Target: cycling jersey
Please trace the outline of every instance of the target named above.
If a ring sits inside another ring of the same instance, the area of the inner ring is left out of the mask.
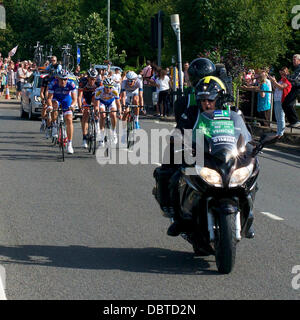
[[[139,79],[137,79],[134,84],[135,85],[130,86],[128,83],[128,80],[124,80],[122,83],[121,90],[121,92],[127,91],[125,92],[139,92],[143,91],[143,84],[141,80]]]
[[[107,106],[113,103],[114,101],[119,99],[119,97],[118,92],[114,89],[110,90],[110,92],[109,93],[105,93],[104,87],[99,87],[101,88],[97,88],[95,94],[95,98],[96,100],[100,100],[101,104]]]
[[[88,78],[86,77],[84,78],[82,78],[79,83],[79,92],[83,92],[83,96],[87,104],[91,104],[92,100],[93,95],[94,97],[95,91],[100,85],[100,81],[97,81],[93,84],[95,85],[90,86],[88,82]]]
[[[76,86],[74,81],[72,80],[68,80],[65,87],[60,87],[59,84],[58,79],[54,79],[48,86],[48,92],[49,94],[53,94],[53,100],[55,100],[59,102],[62,106],[64,112],[69,109],[70,106],[72,102],[71,93],[72,92],[76,92]]]

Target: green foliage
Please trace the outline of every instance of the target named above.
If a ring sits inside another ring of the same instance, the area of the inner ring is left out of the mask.
[[[239,0],[120,0],[111,2],[111,39],[110,56],[113,63],[122,66],[126,64],[130,66],[136,65],[133,70],[141,69],[142,59],[145,66],[146,59],[157,60],[157,51],[150,47],[151,30],[150,18],[160,10],[165,13],[164,22],[164,47],[162,51],[162,65],[167,66],[171,65],[172,56],[177,56],[177,44],[175,35],[170,23],[170,14],[180,13],[182,48],[183,61],[191,61],[206,50],[213,61],[217,62],[229,52],[238,49],[240,57],[247,61],[247,67],[278,66],[285,64],[291,67],[291,58],[295,51],[299,53],[300,43],[299,30],[293,30],[291,26],[291,20],[294,16],[291,12],[293,6],[299,4],[299,0],[263,0],[259,1]],[[107,58],[107,28],[106,24],[107,14],[107,0],[3,0],[7,17],[7,29],[0,32],[0,50],[5,56],[14,46],[19,45],[15,58],[29,59],[33,57],[33,47],[38,40],[45,46],[53,45],[54,53],[60,60],[61,54],[61,46],[67,43],[71,44],[75,55],[76,42],[86,43],[82,48],[82,68],[88,68],[90,63],[100,63]]]
[[[98,13],[91,13],[86,20],[86,23],[81,25],[76,32],[73,32],[73,37],[75,42],[81,43],[85,43],[85,49],[82,54],[83,64],[91,63],[92,64],[98,64],[103,63],[103,61],[107,59],[107,29]],[[125,63],[126,53],[123,49],[122,54],[117,54],[117,47],[113,43],[114,34],[110,31],[110,59],[113,63],[117,64],[121,64]]]

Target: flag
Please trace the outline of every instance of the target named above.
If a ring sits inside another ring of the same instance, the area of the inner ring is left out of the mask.
[[[77,49],[77,64],[79,65],[80,64],[81,56],[80,48],[78,46]]]
[[[11,57],[15,55],[16,51],[17,51],[18,45],[12,49],[9,53],[8,56]]]

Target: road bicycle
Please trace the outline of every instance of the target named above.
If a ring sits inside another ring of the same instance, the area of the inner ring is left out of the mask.
[[[105,151],[103,156],[108,157],[109,155],[110,159],[112,155],[111,148],[111,144],[112,140],[111,131],[112,126],[111,123],[110,113],[114,112],[118,112],[117,110],[113,110],[109,111],[110,105],[106,105],[105,107],[105,111],[100,111],[100,114],[106,114],[105,121],[105,129],[104,144]]]
[[[88,108],[89,108],[88,128],[87,142],[88,144],[88,151],[93,153],[94,155],[96,151],[96,143],[97,145],[96,136],[96,125],[97,127],[96,118],[96,113],[93,105],[85,105],[81,107]]]
[[[62,158],[63,163],[65,159],[65,151],[67,144],[67,139],[66,126],[65,124],[63,111],[61,106],[59,105],[57,112],[58,112],[58,118],[57,123],[58,135],[56,139],[56,137],[52,137],[52,141],[55,146],[57,143],[61,152]]]
[[[146,114],[146,110],[144,109],[145,108],[137,105],[127,104],[123,107],[123,111],[129,108],[129,112],[127,122],[127,147],[128,149],[132,149],[135,142],[136,127],[135,120],[135,109],[137,108],[141,108],[143,113]]]
[[[64,50],[62,52],[62,68],[67,71],[72,72],[74,68],[74,58],[70,51],[71,51],[72,47],[70,44],[67,44],[60,49]]]

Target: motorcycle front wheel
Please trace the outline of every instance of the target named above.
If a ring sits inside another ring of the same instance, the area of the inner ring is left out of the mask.
[[[216,259],[216,263],[218,271],[223,274],[229,274],[233,269],[235,262],[236,250],[236,246],[237,242],[235,236],[235,223],[236,215],[234,214],[224,215],[226,214],[218,214],[215,218],[216,227],[215,232],[215,237],[214,246]]]

